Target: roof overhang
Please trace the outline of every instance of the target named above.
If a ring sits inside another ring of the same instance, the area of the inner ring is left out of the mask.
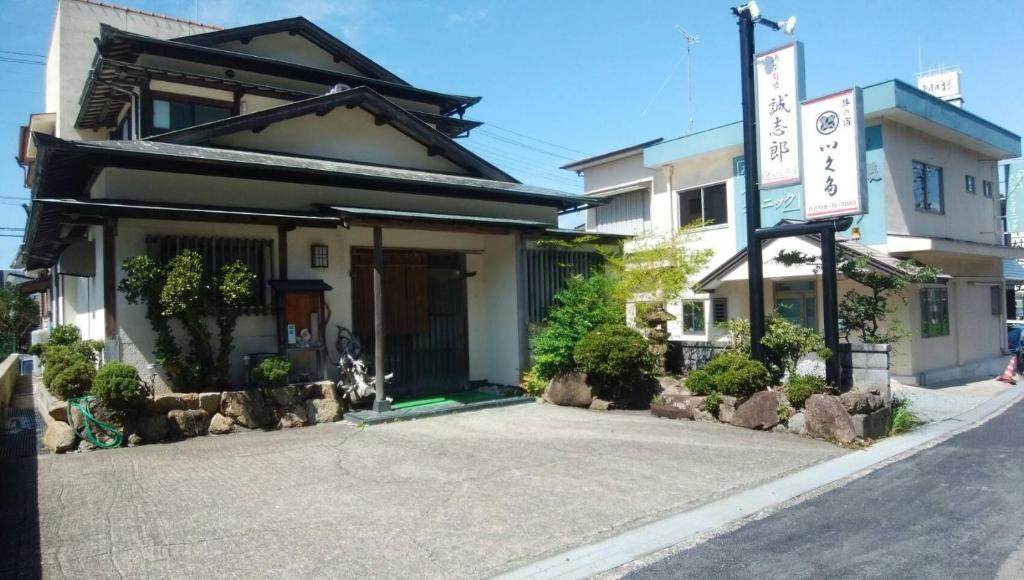
[[[444,214],[428,212],[419,212],[374,208],[366,208],[332,205],[324,207],[338,214],[346,227],[353,226],[384,226],[411,229],[439,229],[452,232],[452,226],[457,226],[463,229],[514,231],[524,230],[538,232],[542,232],[551,228],[552,224],[540,221],[456,214]]]
[[[996,258],[1018,260],[1024,259],[1024,248],[943,238],[898,235],[889,233],[887,237],[887,250],[889,254],[896,256],[911,256],[919,254],[935,253],[969,257],[975,257]]]
[[[141,54],[150,54],[167,58],[201,63],[319,84],[327,88],[340,83],[350,86],[368,86],[387,96],[427,103],[438,106],[442,114],[461,114],[469,107],[480,101],[480,97],[473,97],[441,93],[417,88],[405,84],[301,65],[280,60],[169,40],[164,40],[120,30],[102,23],[98,43],[99,54],[104,58],[126,62],[136,62]]]
[[[51,277],[47,275],[24,282],[17,285],[17,291],[23,295],[28,295],[47,291],[51,287],[52,281]]]
[[[644,149],[644,165],[649,168],[655,168],[687,158],[734,149],[741,149],[743,142],[742,122],[737,122],[682,137],[661,142]]]
[[[605,199],[621,195],[638,192],[649,192],[654,184],[652,178],[645,178],[627,183],[599,189],[584,192],[584,195],[590,198]]]
[[[642,143],[605,153],[583,159],[561,166],[561,169],[580,172],[590,167],[621,159],[630,157],[642,152],[645,148],[661,142],[663,138],[657,138]]]
[[[601,200],[589,200],[582,196],[519,183],[424,171],[266,153],[143,141],[68,141],[36,134],[37,145],[40,149],[39,162],[35,163],[36,179],[33,190],[34,198],[85,198],[88,194],[88,188],[102,168],[111,167],[136,170],[308,184],[399,193],[504,202],[553,207],[562,210],[593,204],[602,204]]]

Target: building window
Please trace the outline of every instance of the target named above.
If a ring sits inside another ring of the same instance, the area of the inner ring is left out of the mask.
[[[314,244],[311,247],[311,268],[328,268],[328,245]]]
[[[974,176],[970,175],[965,175],[965,186],[966,192],[972,194],[976,194],[975,180]]]
[[[164,98],[154,98],[152,102],[152,109],[151,126],[154,132],[164,132],[182,129],[227,118],[231,115],[231,106],[227,104],[220,105],[209,102],[199,102],[187,100],[175,100]]]
[[[985,197],[992,198],[993,196],[993,182],[988,180],[983,180],[983,194]]]
[[[921,336],[925,338],[929,337],[946,336],[950,334],[948,303],[948,290],[944,288],[922,288],[921,293]]]
[[[253,293],[249,300],[241,309],[245,315],[266,314],[269,310],[269,280],[271,276],[272,240],[266,239],[251,239],[227,238],[171,236],[147,236],[146,241],[149,255],[160,263],[165,264],[186,249],[197,252],[203,257],[205,270],[209,273],[217,272],[223,266],[240,260],[256,275]]]
[[[680,223],[686,225],[702,219],[706,225],[728,224],[727,209],[727,198],[726,185],[723,183],[679,192],[681,218]]]
[[[915,161],[913,161],[913,187],[915,208],[920,211],[942,214],[944,212],[943,201],[943,172],[942,168]]]
[[[990,286],[990,292],[991,314],[994,316],[998,316],[1002,315],[1003,292],[1001,286]]]
[[[687,333],[703,333],[705,330],[704,301],[687,300],[682,302],[683,324],[683,331]]]
[[[728,318],[727,298],[722,297],[712,299],[712,321],[714,325],[721,324],[727,322]]]

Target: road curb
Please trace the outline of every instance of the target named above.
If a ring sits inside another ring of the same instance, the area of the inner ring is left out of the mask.
[[[871,470],[884,463],[903,458],[963,431],[973,428],[1001,412],[1024,397],[1024,386],[1014,386],[964,413],[930,424],[914,432],[884,440],[870,447],[815,465],[779,479],[708,504],[700,508],[677,514],[606,539],[576,548],[501,574],[496,577],[503,580],[527,578],[534,579],[567,579],[586,578],[622,566],[642,557],[677,545],[810,494],[822,488]]]

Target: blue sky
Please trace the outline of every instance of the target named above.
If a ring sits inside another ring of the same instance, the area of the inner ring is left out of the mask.
[[[227,27],[303,14],[411,83],[429,89],[485,97],[466,116],[489,123],[462,142],[525,182],[578,192],[582,180],[557,168],[569,159],[611,150],[654,138],[684,135],[688,129],[686,45],[677,25],[700,38],[691,53],[694,130],[703,130],[740,119],[737,32],[728,8],[736,2],[712,0],[462,1],[422,0],[199,0],[198,20]],[[1018,64],[1024,33],[1020,28],[1023,0],[919,1],[762,0],[764,15],[777,19],[798,16],[796,38],[805,44],[807,96],[899,77],[912,83],[920,67],[960,65],[967,109],[1018,134],[1024,131],[1024,78]],[[53,0],[0,0],[0,73],[0,96],[7,105],[0,112],[0,135],[6,136],[8,161],[0,165],[0,228],[23,227],[24,213],[10,197],[28,198],[16,163],[17,129],[43,107],[43,66],[3,61],[22,57],[10,51],[45,55],[54,13]],[[113,0],[135,8],[187,18],[196,18],[196,0]],[[757,42],[758,50],[786,42],[784,35],[760,28]],[[8,264],[17,249],[18,238],[0,237],[0,263]]]

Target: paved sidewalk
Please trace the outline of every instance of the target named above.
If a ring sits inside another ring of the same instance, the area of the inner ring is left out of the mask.
[[[528,405],[362,429],[338,424],[287,431],[200,438],[178,443],[71,455],[38,457],[38,528],[19,531],[27,544],[37,534],[42,573],[49,577],[483,577],[683,511],[845,453],[837,446],[783,434],[753,432],[724,425],[654,419],[648,413],[603,413],[541,405]],[[2,505],[0,512],[6,522],[34,505]],[[18,564],[30,573],[34,562],[23,560]],[[35,469],[35,458],[20,467]]]
[[[988,378],[961,384],[949,384],[927,387],[921,387],[899,384],[892,387],[893,396],[905,396],[911,403],[912,409],[928,422],[940,421],[961,414],[1010,389],[1011,385]]]

